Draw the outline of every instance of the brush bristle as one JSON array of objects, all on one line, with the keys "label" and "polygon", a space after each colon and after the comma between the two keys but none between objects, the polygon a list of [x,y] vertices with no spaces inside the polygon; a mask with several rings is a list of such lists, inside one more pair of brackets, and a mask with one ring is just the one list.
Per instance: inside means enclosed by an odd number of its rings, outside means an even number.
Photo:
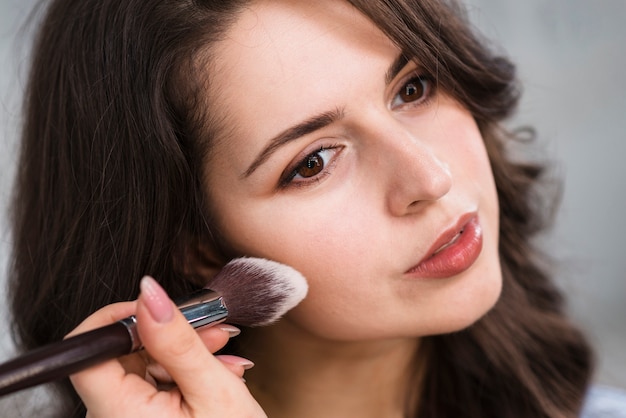
[{"label": "brush bristle", "polygon": [[226,264],[222,270],[207,284],[207,288],[221,293],[225,304],[229,312],[227,322],[245,326],[262,326],[270,324],[278,319],[304,299],[308,289],[307,281],[299,272],[292,268],[283,264],[265,259],[248,257],[234,259]]}]

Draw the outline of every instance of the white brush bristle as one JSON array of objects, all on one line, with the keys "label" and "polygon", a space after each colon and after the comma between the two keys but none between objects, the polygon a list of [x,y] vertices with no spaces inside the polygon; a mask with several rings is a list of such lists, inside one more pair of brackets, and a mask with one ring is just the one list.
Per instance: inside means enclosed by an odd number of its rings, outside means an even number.
[{"label": "white brush bristle", "polygon": [[208,283],[207,287],[222,294],[226,306],[229,312],[227,322],[247,326],[260,326],[267,325],[277,320],[303,300],[307,293],[308,287],[306,280],[298,271],[286,265],[265,259],[248,257],[233,259]]}]

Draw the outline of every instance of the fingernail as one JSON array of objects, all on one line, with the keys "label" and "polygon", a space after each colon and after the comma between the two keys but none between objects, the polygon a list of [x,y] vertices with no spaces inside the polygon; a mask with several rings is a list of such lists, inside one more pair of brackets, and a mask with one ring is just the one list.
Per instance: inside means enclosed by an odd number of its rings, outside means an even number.
[{"label": "fingernail", "polygon": [[233,355],[219,355],[220,359],[224,362],[243,367],[244,370],[248,370],[254,367],[254,363],[251,361],[245,358]]},{"label": "fingernail", "polygon": [[240,329],[232,325],[228,324],[222,324],[218,326],[221,330],[229,333],[229,338],[232,338],[237,336],[241,333]]},{"label": "fingernail", "polygon": [[161,286],[150,276],[144,276],[140,283],[140,289],[141,293],[140,298],[144,303],[153,319],[159,323],[168,323],[174,316],[173,304]]}]

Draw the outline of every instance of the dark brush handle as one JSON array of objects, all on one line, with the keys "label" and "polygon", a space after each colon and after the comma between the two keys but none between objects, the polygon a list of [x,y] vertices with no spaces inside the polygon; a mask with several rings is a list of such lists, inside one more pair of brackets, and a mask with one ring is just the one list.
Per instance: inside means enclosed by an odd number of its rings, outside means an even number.
[{"label": "dark brush handle", "polygon": [[[135,316],[130,316],[110,325],[100,328],[39,348],[0,365],[0,396],[37,385],[65,377],[99,363],[143,349],[137,330]],[[220,294],[208,289],[203,289],[188,296],[179,302],[178,306],[189,323],[195,328],[222,322],[228,315],[228,311]]]},{"label": "dark brush handle", "polygon": [[120,321],[110,325],[90,331],[32,351],[11,361],[0,365],[0,396],[43,383],[66,377],[95,364],[127,354],[133,351],[133,338],[127,324]]}]

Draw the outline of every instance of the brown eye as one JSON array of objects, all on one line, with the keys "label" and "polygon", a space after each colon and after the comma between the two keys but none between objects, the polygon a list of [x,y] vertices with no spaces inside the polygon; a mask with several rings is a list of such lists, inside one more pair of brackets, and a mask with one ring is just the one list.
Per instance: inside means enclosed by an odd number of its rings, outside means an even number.
[{"label": "brown eye", "polygon": [[324,161],[319,152],[317,152],[308,156],[300,165],[296,170],[296,174],[303,178],[313,177],[321,172],[324,168]]},{"label": "brown eye", "polygon": [[291,185],[299,187],[315,184],[319,184],[322,180],[331,175],[331,168],[334,167],[336,161],[335,158],[344,147],[340,145],[333,145],[329,147],[322,147],[317,150],[307,155],[296,163],[288,170],[284,174],[281,178],[279,184],[279,188],[285,188]]},{"label": "brown eye", "polygon": [[404,85],[402,89],[399,93],[399,97],[404,103],[408,103],[416,101],[420,99],[425,96],[426,90],[425,81],[418,77],[415,77],[410,80]]},{"label": "brown eye", "polygon": [[402,109],[408,106],[418,106],[426,103],[434,94],[433,90],[434,90],[431,79],[427,76],[415,75],[407,81],[403,83],[393,98],[390,105],[392,109]]}]

